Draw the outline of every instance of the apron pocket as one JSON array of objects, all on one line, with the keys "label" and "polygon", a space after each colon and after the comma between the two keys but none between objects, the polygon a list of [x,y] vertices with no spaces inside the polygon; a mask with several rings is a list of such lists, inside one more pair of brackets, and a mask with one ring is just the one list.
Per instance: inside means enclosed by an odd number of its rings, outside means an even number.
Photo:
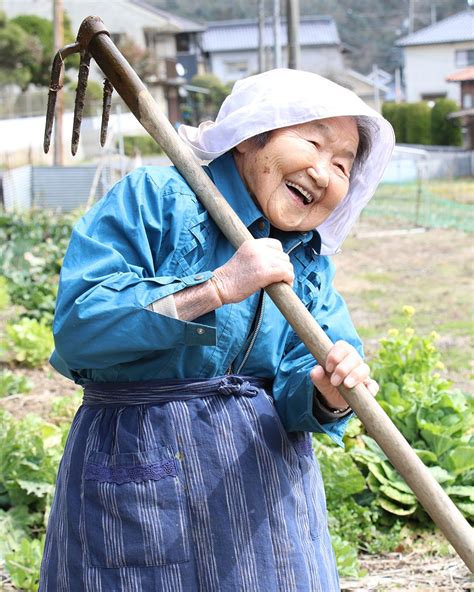
[{"label": "apron pocket", "polygon": [[86,550],[91,566],[108,568],[157,566],[187,561],[189,557],[189,543],[187,537],[187,513],[179,464],[170,448],[163,447],[154,450],[132,453],[108,454],[101,452],[92,452],[87,459],[84,476],[83,515],[86,538]]}]

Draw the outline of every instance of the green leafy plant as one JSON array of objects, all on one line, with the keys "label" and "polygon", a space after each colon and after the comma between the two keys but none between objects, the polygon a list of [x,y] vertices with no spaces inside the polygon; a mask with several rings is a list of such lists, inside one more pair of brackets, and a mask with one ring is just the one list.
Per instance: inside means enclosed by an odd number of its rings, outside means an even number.
[{"label": "green leafy plant", "polygon": [[19,589],[28,592],[36,592],[38,588],[41,562],[44,548],[45,538],[43,535],[40,539],[36,538],[23,538],[10,552],[6,554],[5,561],[6,566],[13,584]]},{"label": "green leafy plant", "polygon": [[[394,422],[436,479],[453,499],[467,518],[474,518],[474,479],[473,399],[457,390],[440,373],[444,368],[435,343],[438,337],[434,332],[427,336],[418,336],[412,326],[414,307],[404,306],[401,329],[391,329],[387,337],[381,341],[381,347],[372,365],[374,378],[380,383],[380,390],[377,400]],[[349,454],[366,477],[367,488],[371,493],[377,506],[382,509],[381,520],[387,522],[387,517],[425,521],[426,516],[413,493],[391,465],[383,452],[372,438],[362,433],[351,440]]]},{"label": "green leafy plant", "polygon": [[54,343],[51,328],[43,322],[28,318],[24,318],[17,322],[11,322],[7,323],[6,328],[5,347],[6,347],[8,359],[22,365],[30,367],[40,367],[47,361],[53,349]]},{"label": "green leafy plant", "polygon": [[9,370],[2,370],[0,373],[0,398],[11,395],[29,392],[32,388],[32,383],[27,377],[13,372]]},{"label": "green leafy plant", "polygon": [[0,310],[4,310],[5,309],[9,306],[10,302],[10,298],[8,288],[8,281],[5,277],[1,276],[0,277]]}]

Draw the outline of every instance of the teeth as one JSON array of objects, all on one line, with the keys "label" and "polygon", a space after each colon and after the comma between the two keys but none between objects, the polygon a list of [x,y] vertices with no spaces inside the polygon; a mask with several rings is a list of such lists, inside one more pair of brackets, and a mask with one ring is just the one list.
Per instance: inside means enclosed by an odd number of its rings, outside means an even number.
[{"label": "teeth", "polygon": [[289,186],[293,187],[296,189],[303,195],[304,199],[304,203],[307,204],[311,203],[313,200],[313,196],[307,191],[303,188],[297,184],[290,181],[286,181],[286,185]]}]

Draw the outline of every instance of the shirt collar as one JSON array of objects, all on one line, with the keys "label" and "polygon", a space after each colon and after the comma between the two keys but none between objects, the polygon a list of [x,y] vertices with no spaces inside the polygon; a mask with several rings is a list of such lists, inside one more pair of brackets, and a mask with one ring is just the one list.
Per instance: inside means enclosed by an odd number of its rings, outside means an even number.
[{"label": "shirt collar", "polygon": [[262,213],[252,199],[246,188],[237,168],[232,152],[230,151],[210,163],[209,167],[213,181],[226,199],[229,204],[238,215],[247,228],[256,221],[264,217]]},{"label": "shirt collar", "polygon": [[[258,220],[266,220],[261,211],[255,203],[248,192],[238,170],[231,150],[224,154],[210,163],[208,167],[212,179],[229,204],[238,215],[247,228]],[[313,249],[318,255],[321,251],[321,239],[317,230],[302,232],[286,232],[273,229],[271,235],[279,239],[282,243],[291,246],[299,242],[303,244],[309,243]]]}]

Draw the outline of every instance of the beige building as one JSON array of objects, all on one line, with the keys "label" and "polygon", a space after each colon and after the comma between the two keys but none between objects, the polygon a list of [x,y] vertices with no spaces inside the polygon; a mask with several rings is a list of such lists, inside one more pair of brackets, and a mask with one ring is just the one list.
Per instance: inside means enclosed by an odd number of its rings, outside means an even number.
[{"label": "beige building", "polygon": [[[119,44],[128,38],[140,48],[149,50],[153,59],[154,73],[147,81],[148,86],[161,108],[173,123],[179,119],[179,87],[192,77],[201,67],[201,59],[199,37],[205,27],[199,24],[156,8],[141,0],[64,0],[64,9],[71,21],[73,31],[77,32],[83,19],[90,15],[100,16],[109,30],[114,41]],[[53,14],[53,0],[0,0],[0,9],[4,11],[9,19],[22,14],[31,14],[52,20]],[[178,62],[182,67],[175,68]],[[96,78],[100,76],[96,71]]]},{"label": "beige building", "polygon": [[403,48],[405,63],[404,70],[406,102],[413,102],[424,100],[432,100],[445,97],[459,101],[459,92],[455,85],[449,83],[446,79],[454,70],[474,64],[474,9],[468,9],[420,30],[399,40],[396,44]]}]

